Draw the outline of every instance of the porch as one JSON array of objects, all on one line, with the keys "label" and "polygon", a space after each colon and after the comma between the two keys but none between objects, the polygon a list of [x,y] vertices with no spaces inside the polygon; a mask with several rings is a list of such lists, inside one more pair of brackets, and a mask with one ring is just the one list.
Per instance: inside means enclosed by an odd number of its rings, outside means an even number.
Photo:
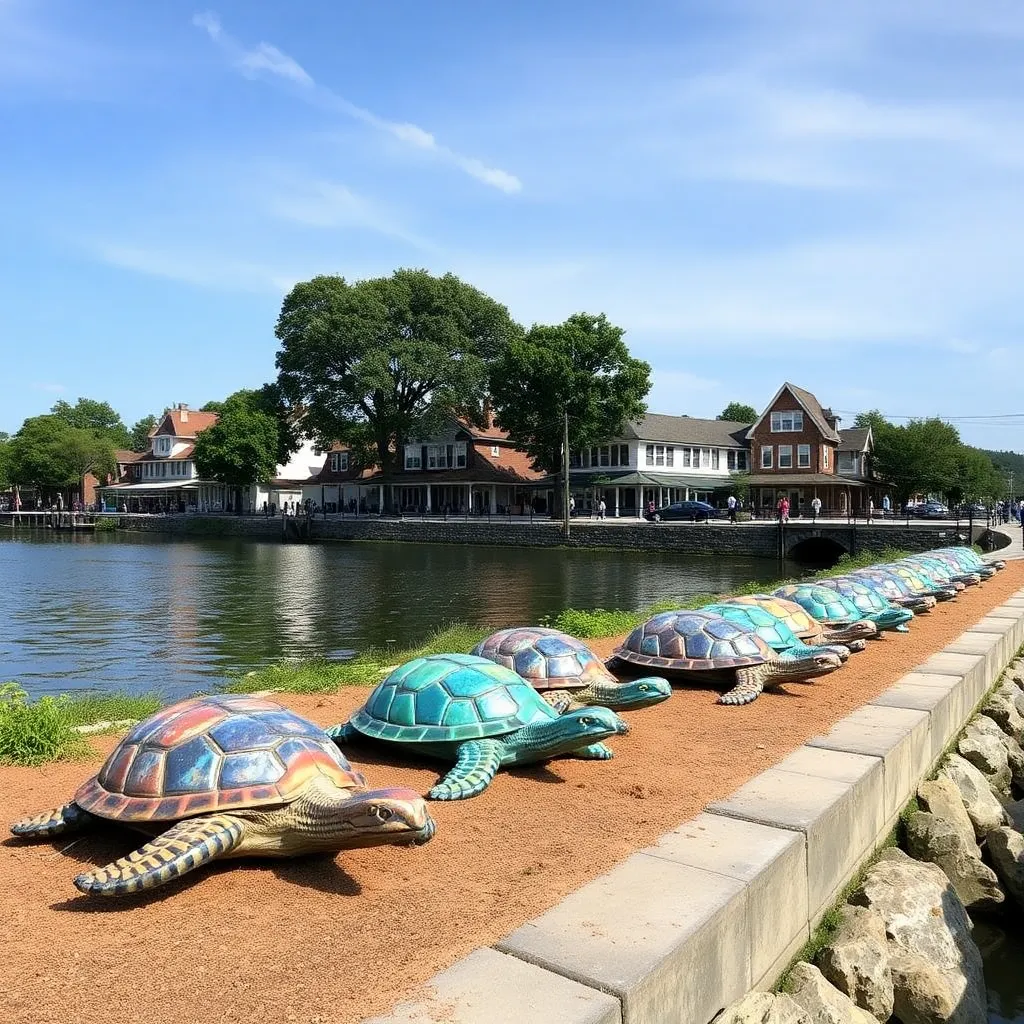
[{"label": "porch", "polygon": [[821,500],[821,516],[866,516],[871,495],[871,486],[867,481],[828,474],[795,473],[791,474],[756,474],[749,478],[751,508],[762,517],[773,518],[779,500],[784,496],[790,501],[790,518],[810,518],[812,514],[812,502],[815,497]]},{"label": "porch", "polygon": [[168,483],[164,481],[128,484],[119,484],[97,487],[97,492],[104,507],[112,511],[125,511],[139,513],[196,513],[228,511],[230,488],[223,484],[196,480],[188,480]]},{"label": "porch", "polygon": [[730,487],[730,477],[693,476],[632,472],[613,476],[606,474],[583,474],[575,473],[570,475],[570,494],[574,500],[575,514],[590,514],[596,510],[601,500],[605,501],[607,517],[640,517],[651,502],[658,507],[677,501],[698,500],[710,501],[715,490]]}]

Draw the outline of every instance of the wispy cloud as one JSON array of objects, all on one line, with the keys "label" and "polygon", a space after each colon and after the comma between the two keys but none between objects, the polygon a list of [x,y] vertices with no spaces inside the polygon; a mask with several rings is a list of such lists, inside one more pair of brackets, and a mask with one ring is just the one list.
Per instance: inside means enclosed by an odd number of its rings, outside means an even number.
[{"label": "wispy cloud", "polygon": [[325,86],[319,85],[297,61],[266,41],[249,48],[225,32],[217,14],[207,11],[195,15],[192,20],[228,57],[233,67],[249,77],[267,75],[278,78],[298,87],[298,94],[308,102],[354,119],[419,151],[427,153],[459,169],[476,180],[510,194],[520,192],[523,184],[515,174],[490,166],[477,158],[462,154],[439,142],[433,134],[417,125],[385,119],[354,103]]},{"label": "wispy cloud", "polygon": [[56,395],[65,393],[68,389],[64,384],[49,382],[41,382],[33,385],[34,388],[42,392]]}]

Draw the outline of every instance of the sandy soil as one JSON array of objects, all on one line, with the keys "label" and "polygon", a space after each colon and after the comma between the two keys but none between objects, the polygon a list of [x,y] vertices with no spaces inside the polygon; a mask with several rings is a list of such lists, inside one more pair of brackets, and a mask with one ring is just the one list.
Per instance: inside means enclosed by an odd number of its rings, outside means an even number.
[{"label": "sandy soil", "polygon": [[[910,635],[887,634],[831,677],[765,694],[743,709],[718,706],[712,689],[680,688],[666,705],[630,714],[631,734],[614,742],[617,757],[610,763],[564,760],[530,770],[503,771],[484,795],[465,802],[431,805],[439,830],[431,844],[417,849],[376,849],[284,862],[230,861],[210,867],[150,896],[107,902],[79,895],[70,880],[84,866],[110,861],[137,846],[134,835],[111,828],[100,835],[31,845],[11,838],[0,844],[0,1019],[12,1022],[207,1024],[211,1021],[346,1024],[383,1011],[478,945],[489,944],[737,786],[887,687],[1024,585],[1024,562],[1015,562],[989,582],[915,620]],[[0,822],[62,803],[94,771],[115,740],[97,739],[97,757],[89,762],[0,769]],[[424,791],[438,775],[428,763],[411,766],[369,745],[352,752],[372,784],[406,784]],[[289,706],[325,725],[344,719],[368,691],[357,687],[334,696],[282,698]],[[612,642],[594,644],[605,655]]]}]

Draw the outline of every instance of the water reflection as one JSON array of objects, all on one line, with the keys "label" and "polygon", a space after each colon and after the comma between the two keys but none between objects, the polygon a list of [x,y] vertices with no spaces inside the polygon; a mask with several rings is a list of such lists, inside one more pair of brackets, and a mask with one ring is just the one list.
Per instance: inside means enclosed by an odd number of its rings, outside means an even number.
[{"label": "water reflection", "polygon": [[229,671],[246,670],[286,657],[306,657],[388,643],[414,644],[439,625],[456,619],[495,626],[534,621],[566,607],[637,608],[661,599],[724,590],[748,580],[776,578],[781,570],[772,560],[686,556],[672,553],[493,548],[471,546],[375,544],[284,545],[234,540],[176,540],[138,535],[84,537],[43,535],[0,539],[0,678],[18,679],[33,694],[80,688],[157,689],[172,697],[211,687]]},{"label": "water reflection", "polygon": [[1019,915],[1008,923],[1008,931],[980,917],[975,920],[974,938],[982,952],[988,999],[988,1019],[991,1024],[1021,1024],[1024,1020],[1024,974],[1021,969],[1024,964],[1024,931],[1021,927]]}]

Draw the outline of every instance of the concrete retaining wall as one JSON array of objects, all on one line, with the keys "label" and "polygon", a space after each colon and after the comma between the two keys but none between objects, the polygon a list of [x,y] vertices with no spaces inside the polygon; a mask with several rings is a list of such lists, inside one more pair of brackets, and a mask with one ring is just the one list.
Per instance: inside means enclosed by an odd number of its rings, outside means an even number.
[{"label": "concrete retaining wall", "polygon": [[768,988],[776,981],[843,888],[889,834],[899,814],[1024,641],[1024,589],[884,693],[702,813],[567,897],[560,904],[506,936],[491,950],[478,950],[431,981],[429,996],[374,1020],[373,1024],[498,1024],[529,1021],[533,1024],[707,1024],[717,1012],[754,988]]}]

